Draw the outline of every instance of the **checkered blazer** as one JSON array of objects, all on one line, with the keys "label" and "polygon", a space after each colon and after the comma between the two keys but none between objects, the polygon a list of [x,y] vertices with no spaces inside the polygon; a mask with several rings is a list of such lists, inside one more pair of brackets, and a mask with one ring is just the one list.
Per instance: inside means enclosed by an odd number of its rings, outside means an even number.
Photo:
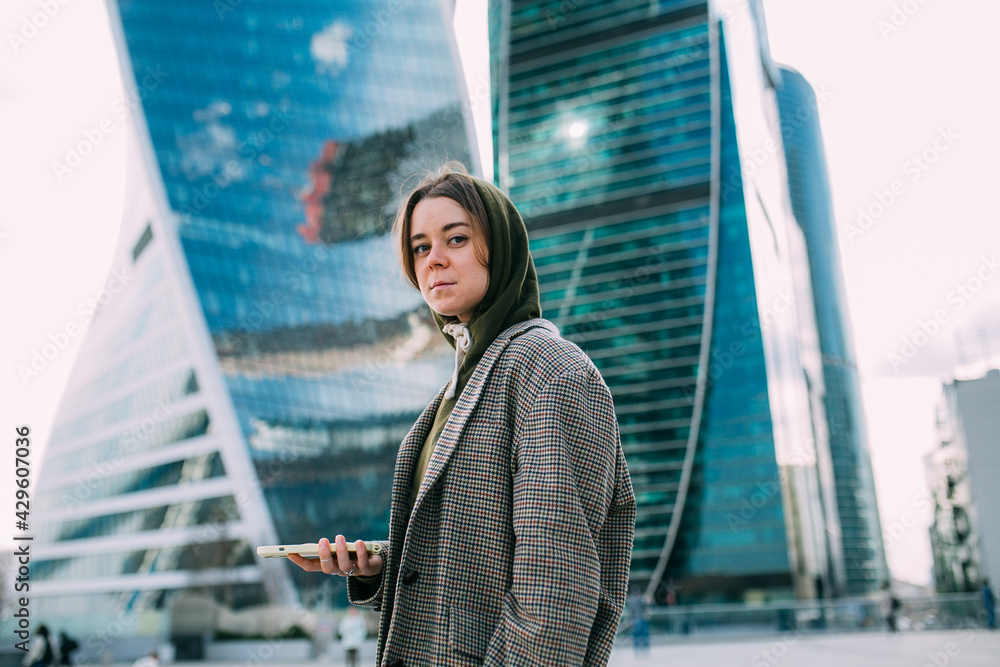
[{"label": "checkered blazer", "polygon": [[400,446],[394,475],[387,560],[378,586],[349,578],[348,590],[352,603],[381,610],[378,663],[387,667],[463,665],[606,665],[626,599],[635,516],[635,502],[609,390],[590,359],[545,319],[522,322],[502,333],[483,356],[459,398],[439,438],[411,512],[408,507],[414,468],[444,391],[424,411]]}]

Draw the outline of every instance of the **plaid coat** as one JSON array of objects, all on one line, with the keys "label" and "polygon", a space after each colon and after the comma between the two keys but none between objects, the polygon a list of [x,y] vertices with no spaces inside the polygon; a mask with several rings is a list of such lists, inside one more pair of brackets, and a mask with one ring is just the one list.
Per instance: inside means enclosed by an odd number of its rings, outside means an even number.
[{"label": "plaid coat", "polygon": [[442,431],[411,512],[408,508],[414,467],[444,391],[424,411],[400,446],[394,477],[387,559],[378,586],[349,577],[348,590],[352,603],[381,610],[377,664],[389,667],[425,665],[605,665],[626,600],[636,503],[620,442],[610,391],[589,358],[545,319],[524,321],[502,333],[482,357]]}]

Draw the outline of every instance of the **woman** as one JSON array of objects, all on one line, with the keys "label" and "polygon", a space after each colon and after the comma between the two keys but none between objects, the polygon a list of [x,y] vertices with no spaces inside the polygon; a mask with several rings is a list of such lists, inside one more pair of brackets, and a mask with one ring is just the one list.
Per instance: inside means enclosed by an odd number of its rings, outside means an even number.
[{"label": "woman", "polygon": [[426,301],[440,330],[457,351],[453,378],[424,411],[400,446],[393,482],[389,539],[381,543],[384,555],[368,554],[359,540],[356,561],[350,558],[343,535],[319,541],[320,560],[292,559],[303,569],[347,576],[351,603],[381,611],[378,665],[606,665],[625,602],[635,515],[635,504],[609,390],[589,358],[541,317],[537,281],[524,224],[512,203],[500,190],[449,165],[442,174],[425,180],[404,200],[396,219],[404,272]]}]

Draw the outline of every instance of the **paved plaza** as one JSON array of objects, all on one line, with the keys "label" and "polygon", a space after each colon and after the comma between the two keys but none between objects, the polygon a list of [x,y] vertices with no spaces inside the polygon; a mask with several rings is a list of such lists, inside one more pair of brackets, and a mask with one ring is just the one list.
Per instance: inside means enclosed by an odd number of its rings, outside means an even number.
[{"label": "paved plaza", "polygon": [[977,630],[910,633],[892,636],[880,633],[821,635],[787,635],[750,640],[722,640],[710,643],[680,643],[669,645],[654,645],[649,655],[637,658],[629,646],[621,645],[617,647],[609,664],[614,667],[638,666],[703,667],[940,667],[1000,667],[1000,633]]},{"label": "paved plaza", "polygon": [[[1000,667],[1000,631],[970,630],[956,631],[911,632],[892,636],[883,633],[780,635],[764,638],[738,640],[730,638],[687,640],[669,644],[654,643],[648,655],[637,657],[624,636],[616,648],[609,663],[611,667],[859,667]],[[259,667],[261,663],[241,662],[179,662],[174,665],[208,667]],[[342,652],[335,648],[329,659],[294,664],[288,666],[323,665],[334,667],[344,664]],[[374,664],[374,642],[370,640],[362,650],[360,665],[367,667]],[[126,662],[115,667],[129,667]],[[262,664],[275,665],[280,663],[270,662]]]}]

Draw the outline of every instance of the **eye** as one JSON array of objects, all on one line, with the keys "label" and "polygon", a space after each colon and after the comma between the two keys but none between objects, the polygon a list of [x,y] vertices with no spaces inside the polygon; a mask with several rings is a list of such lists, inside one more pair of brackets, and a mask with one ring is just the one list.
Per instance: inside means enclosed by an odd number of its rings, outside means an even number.
[{"label": "eye", "polygon": [[461,234],[457,234],[449,237],[449,242],[453,245],[459,245],[463,243],[468,240],[467,236]]},{"label": "eye", "polygon": [[430,249],[430,245],[425,243],[416,245],[412,249],[412,253],[415,255],[419,255],[426,254]]}]

